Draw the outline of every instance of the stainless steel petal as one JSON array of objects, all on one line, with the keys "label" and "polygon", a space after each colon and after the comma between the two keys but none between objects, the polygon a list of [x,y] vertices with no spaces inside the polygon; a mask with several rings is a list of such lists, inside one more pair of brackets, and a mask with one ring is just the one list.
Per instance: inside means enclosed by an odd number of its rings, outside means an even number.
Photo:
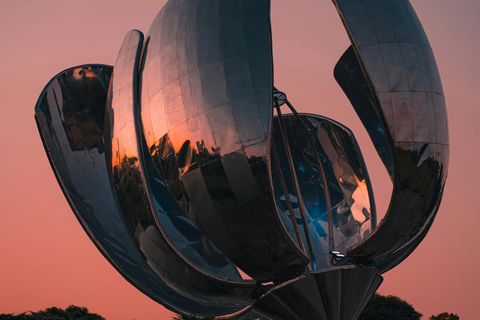
[{"label": "stainless steel petal", "polygon": [[364,1],[360,0],[334,0],[352,42],[353,50],[349,49],[341,59],[335,70],[337,80],[345,91],[368,131],[393,180],[393,194],[388,212],[376,231],[366,241],[349,250],[348,254],[362,262],[376,262],[382,272],[388,270],[406,258],[424,237],[437,211],[448,169],[449,146],[447,117],[442,85],[432,50],[420,22],[409,1],[401,0]]},{"label": "stainless steel petal", "polygon": [[[235,266],[229,262],[221,252],[195,227],[170,195],[168,190],[159,176],[145,147],[145,143],[140,143],[143,139],[140,129],[136,128],[137,141],[141,141],[134,146],[141,145],[142,149],[138,156],[148,187],[145,189],[152,206],[157,213],[153,215],[162,233],[175,249],[190,262],[209,273],[222,278],[231,278],[235,280],[242,280]],[[117,61],[115,83],[119,76],[118,81],[121,93],[118,98],[122,100],[120,113],[126,109],[132,114],[137,114],[138,108],[134,98],[127,95],[126,87],[130,87],[134,96],[136,92],[136,79],[138,71],[133,70],[135,60],[139,56],[135,56],[143,43],[137,46],[129,44],[132,37],[129,33],[124,44],[125,48],[120,49],[122,54]],[[188,152],[184,156],[189,157]],[[128,103],[123,104],[124,100]]]},{"label": "stainless steel petal", "polygon": [[[105,139],[106,143],[105,151],[107,160],[108,172],[113,183],[115,200],[128,232],[137,248],[152,271],[171,289],[183,296],[182,307],[189,310],[188,314],[194,314],[204,316],[225,315],[237,312],[249,306],[255,294],[256,286],[253,281],[243,281],[239,276],[235,281],[210,274],[189,262],[182,253],[192,256],[208,271],[217,271],[222,274],[222,268],[214,268],[208,259],[192,255],[195,249],[205,250],[209,246],[192,248],[176,248],[159,222],[167,223],[180,217],[178,206],[170,197],[163,204],[178,213],[170,216],[161,206],[155,207],[155,202],[161,195],[158,191],[166,192],[160,180],[148,175],[145,169],[147,167],[149,158],[145,158],[141,132],[137,120],[138,111],[137,96],[137,81],[141,50],[143,43],[143,36],[138,30],[132,30],[127,35],[118,56],[109,90],[106,113],[107,119]],[[168,294],[162,297],[162,304],[175,309],[179,307],[171,302]],[[216,262],[229,265],[219,252]],[[175,233],[174,227],[170,226],[170,234],[186,236],[181,233]],[[151,194],[148,190],[156,182],[155,189]],[[196,231],[194,227],[188,224],[189,231]],[[182,239],[179,240],[185,245],[190,245]],[[198,237],[192,233],[191,237]]]},{"label": "stainless steel petal", "polygon": [[146,142],[158,172],[175,199],[190,218],[227,257],[246,273],[258,281],[280,280],[307,265],[308,259],[287,233],[278,215],[273,197],[270,174],[270,134],[272,110],[272,62],[270,38],[270,1],[204,1],[170,0],[159,13],[149,30],[144,50],[144,64],[140,76],[141,102],[141,116]]},{"label": "stainless steel petal", "polygon": [[[323,181],[315,153],[317,151],[326,177],[333,214],[333,233],[334,245],[333,249],[344,253],[349,249],[368,237],[375,226],[375,210],[371,185],[364,161],[352,132],[347,128],[325,117],[307,114],[299,114],[299,118],[291,114],[283,116],[289,139],[290,150],[304,203],[307,213],[307,221],[318,269],[329,269],[328,220]],[[296,230],[293,225],[279,173],[283,172],[296,219],[298,225],[304,225],[298,209],[299,205],[293,186],[293,179],[289,173],[286,152],[281,141],[282,137],[279,128],[278,122],[274,122],[273,137],[280,168],[273,162],[272,167],[272,173],[276,202],[284,224],[294,239]],[[299,121],[304,122],[309,131],[305,132]],[[306,239],[303,228],[299,228],[305,243]],[[308,139],[307,133],[311,136],[312,140]]]}]

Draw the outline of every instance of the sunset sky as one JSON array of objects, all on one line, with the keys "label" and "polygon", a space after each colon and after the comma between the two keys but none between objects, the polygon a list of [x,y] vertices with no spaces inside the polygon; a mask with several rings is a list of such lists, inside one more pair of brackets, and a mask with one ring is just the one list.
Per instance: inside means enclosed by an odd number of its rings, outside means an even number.
[{"label": "sunset sky", "polygon": [[[114,64],[125,34],[133,28],[146,33],[151,22],[166,0],[80,0],[0,0],[0,18],[1,68],[0,145],[0,313],[13,313],[38,310],[53,306],[64,308],[72,304],[85,307],[109,319],[170,319],[173,314],[138,291],[119,275],[98,251],[83,230],[68,205],[52,173],[34,122],[33,112],[36,101],[43,88],[52,77],[66,68],[87,63]],[[445,91],[449,118],[451,151],[449,175],[441,208],[430,232],[414,253],[398,267],[385,274],[379,292],[384,295],[392,294],[406,300],[426,318],[445,311],[459,314],[461,320],[479,320],[478,308],[480,279],[480,214],[475,201],[479,200],[480,116],[480,0],[411,0],[424,26],[436,56]],[[384,215],[390,199],[391,185],[362,125],[333,77],[333,67],[350,43],[331,0],[272,0],[272,15],[275,85],[286,94],[298,111],[319,114],[343,123],[355,133],[363,152],[372,180],[380,218]]]}]

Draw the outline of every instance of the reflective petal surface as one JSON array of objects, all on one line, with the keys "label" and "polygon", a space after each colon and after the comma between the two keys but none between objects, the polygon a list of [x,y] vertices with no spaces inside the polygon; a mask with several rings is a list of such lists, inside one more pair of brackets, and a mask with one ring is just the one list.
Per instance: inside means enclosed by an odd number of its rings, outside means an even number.
[{"label": "reflective petal surface", "polygon": [[382,0],[374,2],[355,0],[336,0],[335,3],[352,41],[352,49],[348,49],[335,68],[336,79],[344,90],[368,131],[392,179],[394,187],[391,203],[385,218],[371,237],[356,247],[349,250],[348,254],[362,262],[375,262],[380,265],[380,271],[385,272],[403,260],[425,236],[437,212],[448,170],[449,146],[447,116],[442,86],[432,50],[420,22],[409,1]]},{"label": "reflective petal surface", "polygon": [[[332,249],[343,252],[367,238],[375,227],[372,216],[375,216],[372,190],[368,187],[371,185],[361,153],[351,131],[345,127],[327,118],[313,115],[300,114],[300,119],[291,114],[283,116],[288,133],[290,149],[295,165],[296,175],[299,181],[300,189],[307,214],[308,227],[313,245],[317,268],[324,269],[329,269],[329,246],[328,241],[329,235],[328,220],[323,181],[315,153],[318,152],[322,167],[327,179],[331,206],[333,210],[333,235],[334,245]],[[278,121],[274,121],[273,138],[279,159],[280,170],[285,177],[290,200],[294,209],[295,217],[305,244],[306,240],[299,211],[299,207],[288,166],[287,158],[281,140]],[[292,237],[295,239],[294,227],[291,221],[290,213],[281,184],[277,164],[272,163],[272,172],[276,201],[283,221]],[[299,121],[304,122],[315,144],[314,149]]]},{"label": "reflective petal surface", "polygon": [[270,142],[269,138],[272,110],[272,61],[270,39],[270,0],[255,1],[236,1],[234,5],[227,1],[169,1],[155,19],[147,35],[141,79],[141,115],[146,142],[158,172],[174,197],[190,218],[227,257],[246,273],[258,281],[279,280],[306,265],[308,259],[289,236],[278,216],[272,193],[269,170]]},{"label": "reflective petal surface", "polygon": [[43,91],[35,109],[36,119],[48,157],[64,194],[82,226],[100,251],[123,276],[143,292],[149,292],[150,296],[159,302],[166,289],[174,300],[179,303],[185,299],[164,285],[150,269],[134,246],[125,228],[116,206],[106,165],[103,139],[105,106],[108,86],[113,67],[103,65],[85,65],[65,70],[52,79]]}]

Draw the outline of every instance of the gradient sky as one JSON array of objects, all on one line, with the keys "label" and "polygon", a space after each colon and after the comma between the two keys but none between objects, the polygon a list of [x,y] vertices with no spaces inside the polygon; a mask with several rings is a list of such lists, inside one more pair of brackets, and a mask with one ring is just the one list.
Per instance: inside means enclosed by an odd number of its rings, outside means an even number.
[{"label": "gradient sky", "polygon": [[[126,33],[133,28],[146,32],[151,22],[166,0],[117,1],[95,0],[70,1],[62,0],[0,0],[0,68],[1,72],[0,143],[0,313],[15,313],[55,306],[64,308],[71,304],[84,306],[108,319],[169,319],[174,315],[145,296],[124,280],[95,248],[72,213],[52,173],[34,122],[33,111],[38,96],[48,81],[60,71],[73,66],[88,63],[113,64]],[[478,308],[480,277],[480,253],[478,235],[480,216],[475,200],[480,198],[478,161],[480,154],[478,139],[480,135],[480,77],[480,36],[480,0],[411,0],[423,24],[435,53],[445,89],[450,129],[451,156],[449,174],[442,205],[431,231],[413,254],[399,266],[384,275],[384,281],[379,290],[382,295],[392,294],[408,301],[427,318],[431,315],[446,311],[458,314],[462,320],[479,319]],[[332,75],[333,66],[350,43],[330,0],[272,0],[272,15],[275,70],[275,86],[286,93],[298,111],[320,114],[345,124],[355,133],[363,151],[372,180],[380,215],[386,210],[390,197],[391,187],[385,171],[374,151],[362,126]]]}]

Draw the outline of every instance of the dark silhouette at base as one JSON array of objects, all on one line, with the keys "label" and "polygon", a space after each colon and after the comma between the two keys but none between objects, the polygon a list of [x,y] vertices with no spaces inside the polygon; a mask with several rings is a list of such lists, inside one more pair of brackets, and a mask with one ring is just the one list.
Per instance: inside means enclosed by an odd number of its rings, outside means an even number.
[{"label": "dark silhouette at base", "polygon": [[0,314],[0,320],[106,320],[101,316],[94,313],[90,313],[87,308],[71,305],[64,310],[60,308],[54,307],[48,308],[45,310],[41,310],[37,312],[27,311],[23,313],[17,315],[11,314]]}]

